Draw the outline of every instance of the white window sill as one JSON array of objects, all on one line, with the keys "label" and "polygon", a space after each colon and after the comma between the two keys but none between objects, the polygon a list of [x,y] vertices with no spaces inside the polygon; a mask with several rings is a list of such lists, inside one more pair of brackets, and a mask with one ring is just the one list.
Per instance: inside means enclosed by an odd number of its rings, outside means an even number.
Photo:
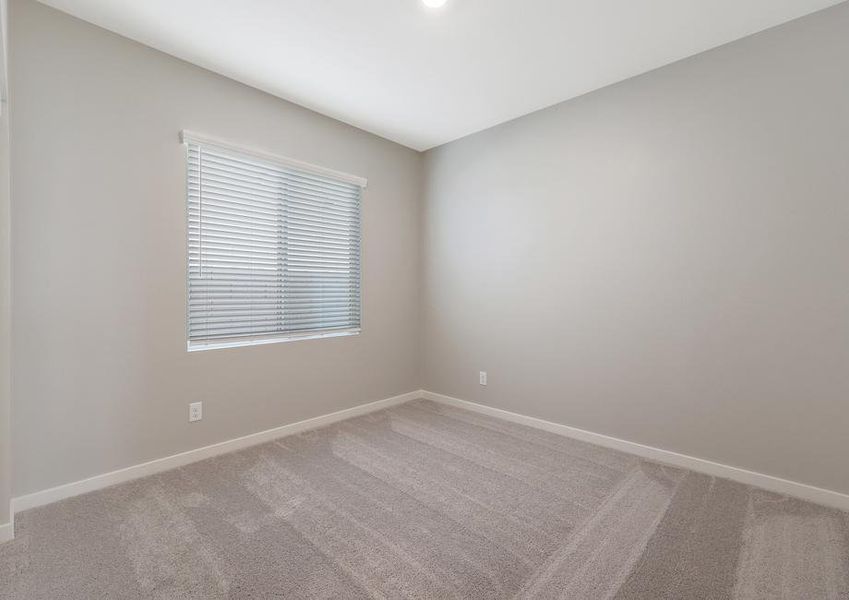
[{"label": "white window sill", "polygon": [[189,341],[187,344],[187,351],[192,352],[262,345],[328,338],[355,336],[360,334],[361,329],[344,330],[322,333],[313,332],[301,335],[271,336],[258,338],[223,340],[219,340],[211,342]]}]

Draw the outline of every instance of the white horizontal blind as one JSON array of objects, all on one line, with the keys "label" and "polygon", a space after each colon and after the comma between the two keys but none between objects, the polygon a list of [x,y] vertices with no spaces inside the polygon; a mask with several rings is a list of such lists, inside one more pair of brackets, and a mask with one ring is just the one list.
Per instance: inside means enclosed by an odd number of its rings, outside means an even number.
[{"label": "white horizontal blind", "polygon": [[188,159],[188,340],[190,349],[214,346],[274,341],[280,338],[349,333],[360,331],[360,184],[318,172],[290,166],[260,156],[185,137]]}]

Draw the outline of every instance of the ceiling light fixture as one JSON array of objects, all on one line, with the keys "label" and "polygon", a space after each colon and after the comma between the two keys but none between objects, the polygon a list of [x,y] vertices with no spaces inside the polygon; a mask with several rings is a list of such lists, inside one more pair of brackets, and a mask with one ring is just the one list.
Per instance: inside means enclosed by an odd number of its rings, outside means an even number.
[{"label": "ceiling light fixture", "polygon": [[422,0],[423,4],[429,8],[439,8],[445,5],[447,0]]}]

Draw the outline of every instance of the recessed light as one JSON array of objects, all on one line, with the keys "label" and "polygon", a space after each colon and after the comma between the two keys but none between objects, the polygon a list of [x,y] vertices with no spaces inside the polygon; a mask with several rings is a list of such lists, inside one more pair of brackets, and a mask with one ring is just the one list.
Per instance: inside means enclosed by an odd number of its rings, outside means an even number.
[{"label": "recessed light", "polygon": [[439,8],[445,5],[447,0],[422,0],[424,5],[430,8]]}]

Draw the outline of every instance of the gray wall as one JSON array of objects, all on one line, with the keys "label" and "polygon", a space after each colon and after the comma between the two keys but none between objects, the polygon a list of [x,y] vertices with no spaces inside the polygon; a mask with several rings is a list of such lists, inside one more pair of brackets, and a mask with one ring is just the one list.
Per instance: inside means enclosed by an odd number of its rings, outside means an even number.
[{"label": "gray wall", "polygon": [[[421,157],[417,153],[185,63],[28,0],[11,1],[12,176],[14,405],[12,410],[15,496],[167,455],[418,389],[418,200]],[[191,353],[186,352],[185,325],[185,157],[177,134],[183,127],[369,178],[363,209],[363,332],[360,336]],[[204,401],[204,421],[187,423],[188,402]]]},{"label": "gray wall", "polygon": [[[849,493],[846,453],[849,446],[849,4],[837,7],[428,152],[424,220],[424,384],[430,390],[678,452]],[[478,386],[478,370],[488,370],[489,386]]]},{"label": "gray wall", "polygon": [[9,502],[11,495],[11,440],[10,417],[11,387],[11,314],[10,310],[11,288],[10,204],[9,167],[9,131],[8,106],[3,104],[0,116],[0,525],[9,523]]},{"label": "gray wall", "polygon": [[[11,286],[10,206],[9,161],[9,105],[5,101],[0,107],[0,526],[9,523],[9,502],[11,494],[11,463],[10,424],[11,376],[10,365],[11,330],[10,294]],[[6,70],[6,37],[7,7],[5,0],[0,0],[0,79],[0,96],[7,94],[2,84],[5,80]]]},{"label": "gray wall", "polygon": [[9,522],[9,501],[11,492],[10,417],[11,380],[10,361],[11,329],[10,297],[11,283],[10,231],[9,162],[8,106],[3,104],[0,116],[0,526]]}]

